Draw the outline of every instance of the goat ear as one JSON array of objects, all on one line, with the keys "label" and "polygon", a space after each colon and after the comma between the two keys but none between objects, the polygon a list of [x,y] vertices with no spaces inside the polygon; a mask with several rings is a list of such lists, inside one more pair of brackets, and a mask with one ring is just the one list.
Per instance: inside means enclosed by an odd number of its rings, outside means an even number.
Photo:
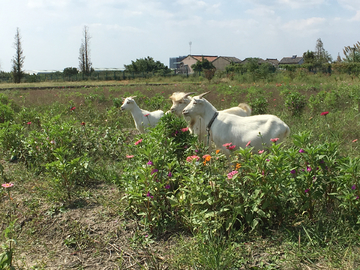
[{"label": "goat ear", "polygon": [[206,95],[210,93],[210,91],[204,93],[199,95],[199,98],[202,98]]},{"label": "goat ear", "polygon": [[130,98],[134,99],[135,98],[138,96],[131,96]]}]

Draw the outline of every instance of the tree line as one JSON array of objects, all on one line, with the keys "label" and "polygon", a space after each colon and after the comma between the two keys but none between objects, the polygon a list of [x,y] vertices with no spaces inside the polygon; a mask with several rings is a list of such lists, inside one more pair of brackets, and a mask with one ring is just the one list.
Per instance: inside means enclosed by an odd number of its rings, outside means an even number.
[{"label": "tree line", "polygon": [[[280,65],[279,68],[293,71],[299,68],[304,68],[312,72],[325,72],[330,73],[334,69],[342,73],[351,73],[360,74],[360,41],[352,46],[345,46],[343,50],[345,57],[341,58],[339,54],[337,60],[333,62],[331,56],[324,48],[323,43],[320,38],[316,41],[315,51],[308,51],[303,53],[304,64],[300,65]],[[94,72],[92,65],[90,54],[90,41],[91,37],[87,26],[83,27],[83,36],[79,50],[79,67],[68,67],[63,70],[64,76],[73,76],[80,73],[88,77]],[[143,72],[148,73],[157,73],[161,75],[171,74],[171,70],[165,65],[159,61],[155,61],[153,58],[148,56],[148,57],[137,59],[128,65],[124,65],[126,72],[137,73]],[[251,72],[262,77],[266,77],[266,74],[272,73],[276,71],[276,67],[269,63],[263,63],[259,64],[258,58],[248,58],[247,64],[232,63],[225,68],[227,73],[235,72],[240,73]],[[20,83],[22,78],[25,76],[23,68],[25,58],[22,46],[22,40],[19,28],[16,29],[14,47],[16,52],[12,60],[12,68],[11,75],[14,83]],[[205,77],[210,81],[214,77],[216,69],[210,61],[203,57],[203,59],[192,65],[192,69],[196,72],[203,72]]]}]

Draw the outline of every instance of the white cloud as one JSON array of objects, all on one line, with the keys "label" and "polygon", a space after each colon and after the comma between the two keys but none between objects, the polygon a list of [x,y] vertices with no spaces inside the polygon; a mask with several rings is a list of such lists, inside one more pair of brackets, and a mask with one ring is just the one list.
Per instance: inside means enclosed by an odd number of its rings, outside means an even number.
[{"label": "white cloud", "polygon": [[286,23],[282,26],[282,29],[288,32],[294,32],[297,34],[305,34],[310,32],[314,33],[315,32],[321,31],[321,26],[326,22],[325,18],[314,17],[312,18],[297,20],[293,20]]},{"label": "white cloud", "polygon": [[307,8],[324,4],[325,2],[325,0],[278,0],[278,2],[280,5],[284,5],[288,6],[293,9],[303,8]]}]

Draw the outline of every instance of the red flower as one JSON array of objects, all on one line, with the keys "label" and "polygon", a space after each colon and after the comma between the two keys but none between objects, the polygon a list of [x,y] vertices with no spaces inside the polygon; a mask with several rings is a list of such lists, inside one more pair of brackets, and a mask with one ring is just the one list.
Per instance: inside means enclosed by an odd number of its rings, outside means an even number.
[{"label": "red flower", "polygon": [[72,107],[71,106],[70,111],[74,111],[76,109],[75,105],[74,107]]},{"label": "red flower", "polygon": [[137,145],[143,141],[143,139],[141,139],[137,141],[133,144]]},{"label": "red flower", "polygon": [[84,126],[85,126],[85,122],[81,122],[81,125]]},{"label": "red flower", "polygon": [[273,138],[271,139],[270,140],[270,141],[275,142],[276,142],[280,139],[278,138]]},{"label": "red flower", "polygon": [[187,132],[189,129],[187,126],[186,128],[182,128],[181,131],[183,132]]},{"label": "red flower", "polygon": [[326,111],[324,112],[323,113],[322,111],[321,116],[325,116],[330,112]]},{"label": "red flower", "polygon": [[27,125],[31,125],[32,122],[28,121],[30,122],[27,122]]}]

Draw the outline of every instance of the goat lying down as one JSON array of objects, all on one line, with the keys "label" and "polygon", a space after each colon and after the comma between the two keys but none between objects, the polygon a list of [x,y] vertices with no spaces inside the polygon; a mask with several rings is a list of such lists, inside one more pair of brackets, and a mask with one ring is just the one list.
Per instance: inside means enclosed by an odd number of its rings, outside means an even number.
[{"label": "goat lying down", "polygon": [[[174,92],[170,98],[173,104],[171,108],[170,107],[170,112],[174,113],[179,116],[181,116],[184,109],[191,101],[192,97],[188,96],[195,93]],[[191,133],[197,135],[201,142],[207,143],[206,134],[207,136],[205,121],[199,116],[192,117],[190,116],[184,116],[188,124]],[[244,103],[240,103],[237,107],[233,107],[222,111],[221,112],[232,114],[245,117],[251,115],[251,108],[248,104]]]},{"label": "goat lying down", "polygon": [[146,128],[151,127],[155,127],[156,125],[164,114],[165,113],[161,110],[150,112],[146,110],[141,109],[136,103],[134,99],[137,96],[133,96],[131,97],[123,98],[123,105],[121,106],[121,110],[126,110],[130,111],[134,120],[136,128],[138,129],[140,133],[144,133],[146,132]]},{"label": "goat lying down", "polygon": [[290,128],[279,118],[273,115],[258,115],[246,117],[241,117],[221,111],[217,112],[216,108],[209,102],[203,98],[208,92],[193,97],[190,103],[184,108],[183,113],[184,117],[194,117],[199,116],[203,118],[206,126],[213,120],[210,130],[211,137],[218,149],[220,149],[228,156],[231,152],[222,145],[229,143],[236,145],[235,150],[240,147],[245,148],[249,141],[252,147],[254,147],[253,151],[261,150],[272,144],[271,139],[279,138],[278,142],[280,142],[290,135]]}]

